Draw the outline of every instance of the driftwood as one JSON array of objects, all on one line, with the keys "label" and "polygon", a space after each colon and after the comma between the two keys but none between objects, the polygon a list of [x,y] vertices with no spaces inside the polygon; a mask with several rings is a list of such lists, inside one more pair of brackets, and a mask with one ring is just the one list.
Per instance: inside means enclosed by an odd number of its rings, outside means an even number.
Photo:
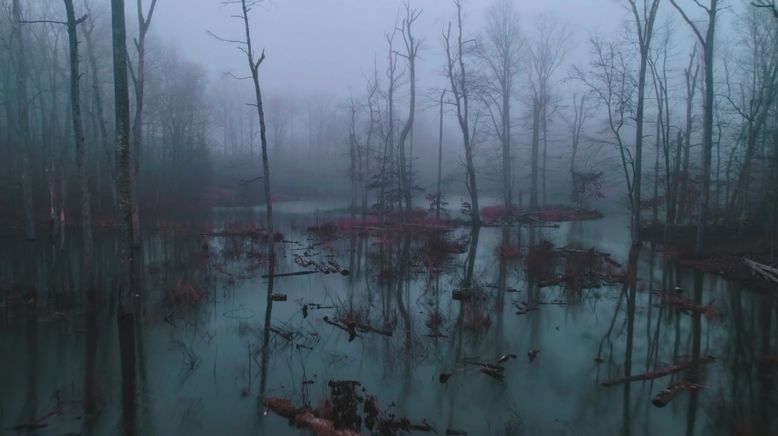
[{"label": "driftwood", "polygon": [[307,270],[309,271],[301,271],[286,273],[271,274],[267,274],[260,276],[263,278],[277,278],[282,277],[297,276],[315,274],[319,272],[317,271],[313,271]]},{"label": "driftwood", "polygon": [[342,330],[349,334],[349,342],[352,342],[355,338],[359,336],[356,332],[356,326],[353,322],[347,326],[342,325],[339,323],[331,320],[326,316],[322,318],[324,322],[333,326],[337,327]]},{"label": "driftwood", "polygon": [[655,371],[638,374],[627,377],[622,377],[606,380],[601,383],[603,386],[608,387],[629,382],[655,379],[687,370],[712,362],[715,358],[712,356],[706,356],[704,357],[677,364],[664,369]]},{"label": "driftwood", "polygon": [[684,379],[684,380],[671,383],[667,388],[659,392],[652,401],[653,405],[660,408],[665,406],[677,396],[677,395],[686,390],[699,389],[699,385]]},{"label": "driftwood", "polygon": [[770,266],[759,263],[747,258],[742,259],[746,265],[751,269],[753,273],[760,276],[766,280],[774,283],[778,283],[778,269]]}]

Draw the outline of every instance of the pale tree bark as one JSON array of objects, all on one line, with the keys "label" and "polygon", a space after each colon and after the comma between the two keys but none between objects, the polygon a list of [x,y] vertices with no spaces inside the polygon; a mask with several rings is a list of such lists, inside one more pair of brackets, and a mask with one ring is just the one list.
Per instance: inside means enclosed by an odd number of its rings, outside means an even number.
[{"label": "pale tree bark", "polygon": [[409,105],[409,112],[408,117],[400,133],[398,142],[399,150],[399,159],[401,190],[404,201],[405,218],[407,219],[411,211],[412,193],[412,179],[406,157],[405,145],[409,135],[413,128],[415,117],[416,95],[416,60],[420,46],[420,42],[414,38],[412,29],[413,23],[417,20],[422,12],[411,9],[408,3],[405,4],[406,14],[403,20],[401,31],[405,48],[405,53],[399,55],[407,60],[408,65],[410,94]]},{"label": "pale tree bark", "polygon": [[67,18],[67,29],[69,41],[70,65],[71,115],[76,152],[76,160],[80,198],[80,204],[83,250],[84,254],[83,259],[87,287],[93,286],[93,242],[91,212],[91,205],[85,146],[85,137],[82,120],[81,103],[79,54],[78,45],[78,25],[84,22],[86,16],[77,19],[72,0],[63,0],[65,5]]},{"label": "pale tree bark", "polygon": [[699,25],[695,23],[679,5],[676,0],[670,0],[671,3],[681,15],[699,41],[703,51],[704,81],[703,112],[703,133],[702,144],[703,152],[702,175],[702,189],[700,205],[700,214],[697,225],[697,233],[695,249],[695,254],[700,257],[703,253],[705,248],[706,227],[709,219],[709,212],[711,177],[711,170],[713,139],[714,93],[714,38],[719,9],[719,0],[710,0],[709,5],[705,6],[701,2],[695,1],[698,6],[703,9],[707,18],[707,28],[704,35],[701,31]]},{"label": "pale tree bark", "polygon": [[445,96],[447,90],[444,87],[439,100],[439,138],[437,164],[437,178],[436,201],[436,219],[440,220],[441,202],[441,193],[442,171],[443,140],[443,119],[444,111],[443,107]]},{"label": "pale tree bark", "polygon": [[638,7],[637,0],[628,0],[634,20],[635,29],[637,33],[640,57],[640,64],[638,74],[638,86],[637,90],[635,148],[634,159],[633,190],[631,234],[633,245],[640,245],[641,207],[642,167],[643,129],[645,106],[645,92],[648,61],[654,29],[654,25],[659,6],[660,0],[642,0],[641,7]]},{"label": "pale tree bark", "polygon": [[132,210],[133,240],[133,246],[140,247],[140,225],[139,212],[140,178],[139,174],[140,166],[140,159],[143,137],[143,113],[144,103],[146,38],[156,6],[157,0],[152,0],[148,13],[144,16],[143,0],[137,0],[138,37],[134,41],[137,52],[137,71],[131,70],[135,93],[135,111],[132,129],[132,147],[131,151],[133,180],[131,193],[133,206]]},{"label": "pale tree bark", "polygon": [[21,148],[22,161],[21,166],[22,206],[24,221],[24,236],[26,240],[36,240],[36,232],[33,201],[31,165],[30,160],[31,150],[29,116],[29,105],[27,91],[27,83],[28,77],[25,41],[22,23],[22,12],[19,0],[12,0],[12,33],[11,44],[15,68],[15,90],[16,104],[14,122],[14,137],[16,145]]},{"label": "pale tree bark", "polygon": [[473,140],[471,129],[468,72],[465,66],[465,42],[463,38],[462,4],[461,0],[453,0],[457,11],[457,32],[456,46],[452,47],[451,28],[451,22],[443,33],[447,61],[446,70],[456,110],[457,119],[462,135],[466,161],[467,187],[471,201],[471,224],[476,227],[480,225],[480,212],[478,204],[478,196],[475,166],[473,152]]}]

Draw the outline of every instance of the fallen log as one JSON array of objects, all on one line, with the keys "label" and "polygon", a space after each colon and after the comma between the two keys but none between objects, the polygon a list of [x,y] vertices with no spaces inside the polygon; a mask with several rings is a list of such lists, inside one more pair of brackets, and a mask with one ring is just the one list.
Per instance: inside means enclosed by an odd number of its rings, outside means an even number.
[{"label": "fallen log", "polygon": [[774,283],[778,283],[778,269],[770,266],[759,263],[747,258],[742,259],[746,265],[751,268],[752,272],[760,276],[766,280]]},{"label": "fallen log", "polygon": [[607,387],[635,381],[651,380],[680,372],[713,362],[716,359],[712,356],[704,356],[706,357],[696,359],[671,366],[667,368],[660,370],[633,375],[628,377],[622,377],[606,380],[601,383],[603,386]]},{"label": "fallen log", "polygon": [[300,271],[287,273],[269,274],[262,275],[261,278],[277,278],[282,277],[297,276],[315,274],[319,272],[317,271],[313,271],[307,270],[305,271]]}]

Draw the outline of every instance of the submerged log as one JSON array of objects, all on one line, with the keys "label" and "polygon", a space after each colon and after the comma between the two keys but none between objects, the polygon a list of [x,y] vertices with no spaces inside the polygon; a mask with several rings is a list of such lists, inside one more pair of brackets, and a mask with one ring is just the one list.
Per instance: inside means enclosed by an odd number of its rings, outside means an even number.
[{"label": "submerged log", "polygon": [[691,369],[713,362],[716,359],[712,356],[705,356],[705,357],[677,364],[667,368],[660,370],[638,374],[627,377],[622,377],[606,380],[601,383],[603,386],[608,387],[625,383],[636,381],[651,380]]}]

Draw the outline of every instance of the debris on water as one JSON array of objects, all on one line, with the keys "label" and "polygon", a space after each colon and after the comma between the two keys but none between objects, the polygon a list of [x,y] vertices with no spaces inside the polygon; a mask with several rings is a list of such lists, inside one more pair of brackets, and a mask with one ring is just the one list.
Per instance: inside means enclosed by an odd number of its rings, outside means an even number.
[{"label": "debris on water", "polygon": [[486,367],[484,367],[479,369],[481,372],[495,379],[500,381],[504,381],[505,377],[505,376],[502,371],[501,371]]},{"label": "debris on water", "polygon": [[510,359],[514,359],[518,356],[514,353],[506,353],[508,354],[504,354],[498,359],[498,363],[502,363]]},{"label": "debris on water", "polygon": [[659,295],[661,303],[666,306],[673,307],[685,313],[699,313],[711,320],[717,320],[722,317],[722,313],[718,308],[714,306],[714,301],[709,302],[707,305],[698,304],[693,301],[675,293],[660,291],[652,291],[652,294]]},{"label": "debris on water", "polygon": [[439,376],[439,382],[442,384],[448,383],[447,382],[452,375],[453,374],[447,373],[441,373]]},{"label": "debris on water", "polygon": [[540,350],[533,349],[529,351],[528,350],[527,356],[528,354],[529,361],[530,363],[534,361],[536,358],[540,351]]},{"label": "debris on water", "polygon": [[275,294],[275,293],[270,295],[270,300],[273,301],[278,302],[287,301],[288,298],[286,294]]}]

